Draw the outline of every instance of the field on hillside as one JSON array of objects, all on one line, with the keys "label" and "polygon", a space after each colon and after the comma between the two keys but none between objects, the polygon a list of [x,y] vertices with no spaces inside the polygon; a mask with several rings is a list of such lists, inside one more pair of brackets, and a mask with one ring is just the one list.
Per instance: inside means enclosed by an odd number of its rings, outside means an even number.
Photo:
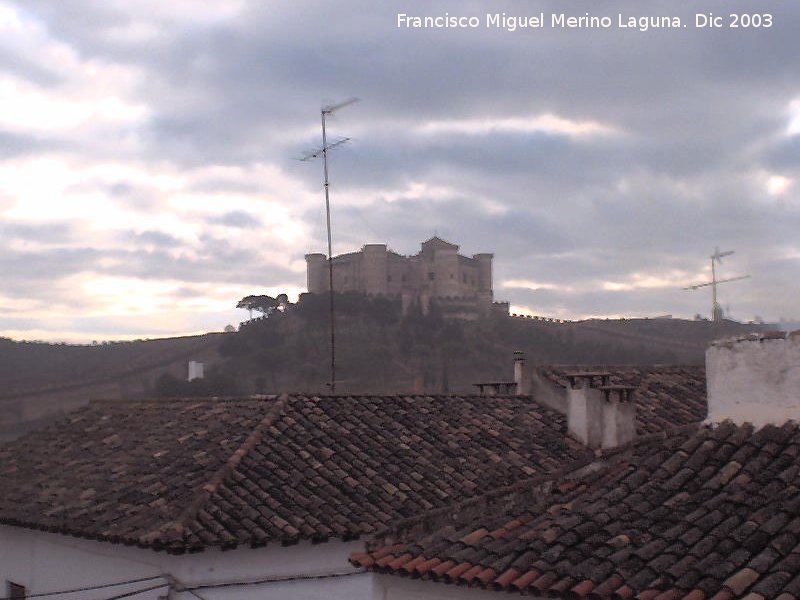
[{"label": "field on hillside", "polygon": [[[403,316],[396,300],[342,294],[337,297],[337,393],[474,392],[474,383],[512,380],[513,351],[524,351],[530,365],[567,364],[645,365],[650,364],[702,364],[707,343],[720,337],[743,334],[766,326],[669,319],[594,320],[562,322],[545,319],[495,316],[471,322],[446,320],[434,307],[426,316],[416,309]],[[327,393],[330,374],[330,335],[326,297],[305,294],[298,303],[244,324],[238,332],[87,346],[22,342],[0,339],[0,433],[33,422],[43,422],[97,398],[113,399],[152,396],[194,396],[294,392]],[[185,382],[188,360],[198,360],[207,364],[204,381]]]}]

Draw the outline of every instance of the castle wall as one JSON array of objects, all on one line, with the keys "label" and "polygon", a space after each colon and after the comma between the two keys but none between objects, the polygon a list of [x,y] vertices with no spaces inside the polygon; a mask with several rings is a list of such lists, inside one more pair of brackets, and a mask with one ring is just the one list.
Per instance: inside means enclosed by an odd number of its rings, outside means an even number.
[{"label": "castle wall", "polygon": [[409,291],[413,289],[410,279],[410,275],[411,259],[404,257],[392,252],[387,252],[387,280],[386,293],[392,295],[397,295],[401,294],[405,291]]},{"label": "castle wall", "polygon": [[475,260],[467,257],[459,256],[459,277],[461,288],[461,296],[471,296],[475,295],[478,289],[478,268]]},{"label": "castle wall", "polygon": [[[461,318],[473,318],[480,313],[487,313],[492,310],[492,253],[476,254],[471,258],[458,254],[458,246],[435,237],[422,244],[421,251],[416,255],[407,257],[388,250],[386,244],[366,244],[361,251],[333,257],[333,268],[334,289],[341,292],[352,291],[374,295],[403,296],[406,302],[438,298],[447,303],[447,311]],[[322,254],[306,254],[308,290],[313,293],[327,292],[329,288],[326,256]]]},{"label": "castle wall", "polygon": [[[362,257],[360,253],[352,253],[333,258],[333,273],[334,289],[339,292],[358,291],[364,291],[362,281],[361,270]],[[326,284],[325,291],[329,289]]]},{"label": "castle wall", "polygon": [[381,295],[388,293],[387,284],[388,273],[387,264],[387,248],[385,244],[370,244],[364,246],[361,253],[361,274],[360,289],[368,294]]}]

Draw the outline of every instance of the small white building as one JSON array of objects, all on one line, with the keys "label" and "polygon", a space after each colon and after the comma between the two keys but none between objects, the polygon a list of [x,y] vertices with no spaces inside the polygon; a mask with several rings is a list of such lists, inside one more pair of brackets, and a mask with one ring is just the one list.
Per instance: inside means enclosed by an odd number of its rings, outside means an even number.
[{"label": "small white building", "polygon": [[160,598],[223,600],[254,598],[293,598],[309,600],[372,598],[372,576],[346,563],[350,553],[363,548],[363,542],[332,542],[314,545],[307,541],[287,548],[278,544],[256,549],[246,547],[226,551],[211,549],[198,553],[177,555],[118,544],[84,539],[0,524],[0,578],[24,588],[29,595],[78,590],[73,593],[61,593],[52,597],[64,600],[104,600],[127,597],[143,600],[156,600]]}]

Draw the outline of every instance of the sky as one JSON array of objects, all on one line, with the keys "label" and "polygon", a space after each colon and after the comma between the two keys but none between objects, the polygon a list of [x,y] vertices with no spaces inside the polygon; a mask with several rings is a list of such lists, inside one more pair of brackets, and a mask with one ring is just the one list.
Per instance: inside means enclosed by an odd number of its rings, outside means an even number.
[{"label": "sky", "polygon": [[[750,274],[752,278],[720,286],[720,303],[736,319],[800,319],[800,68],[800,4],[791,0],[698,0],[692,3],[588,0],[328,1],[49,0],[0,1],[0,337],[76,342],[156,337],[218,331],[247,317],[234,306],[243,295],[287,293],[292,300],[306,289],[304,253],[327,251],[321,162],[296,159],[321,144],[320,107],[353,97],[361,99],[328,119],[329,139],[352,138],[329,153],[334,254],[356,250],[366,243],[383,243],[408,256],[433,234],[460,245],[463,254],[494,252],[494,298],[510,301],[512,312],[570,319],[710,314],[710,291],[681,289],[708,280],[713,249],[736,250],[717,269],[720,278]],[[398,15],[477,17],[477,28],[398,28]],[[609,16],[611,27],[552,28],[551,14]],[[485,27],[486,14],[545,17],[545,28]],[[683,28],[618,27],[619,17],[678,17]],[[771,28],[732,28],[730,14],[771,14]],[[721,17],[721,27],[697,27],[696,13]]]}]

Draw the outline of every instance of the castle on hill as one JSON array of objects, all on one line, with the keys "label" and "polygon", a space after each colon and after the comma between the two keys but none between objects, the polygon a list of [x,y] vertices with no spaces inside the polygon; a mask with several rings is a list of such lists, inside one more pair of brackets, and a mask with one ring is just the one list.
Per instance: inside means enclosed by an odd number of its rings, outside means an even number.
[{"label": "castle on hill", "polygon": [[[458,254],[459,246],[435,236],[421,244],[421,252],[412,256],[404,256],[388,249],[385,244],[365,244],[360,251],[333,257],[333,287],[336,292],[358,292],[366,294],[402,297],[404,314],[414,303],[420,303],[423,313],[427,313],[432,299],[446,317],[472,319],[494,312],[508,314],[508,302],[493,302],[492,271],[493,253],[480,253],[469,257]],[[329,291],[329,276],[326,255],[319,253],[305,255],[307,267],[307,284],[309,293],[321,293]]]}]

